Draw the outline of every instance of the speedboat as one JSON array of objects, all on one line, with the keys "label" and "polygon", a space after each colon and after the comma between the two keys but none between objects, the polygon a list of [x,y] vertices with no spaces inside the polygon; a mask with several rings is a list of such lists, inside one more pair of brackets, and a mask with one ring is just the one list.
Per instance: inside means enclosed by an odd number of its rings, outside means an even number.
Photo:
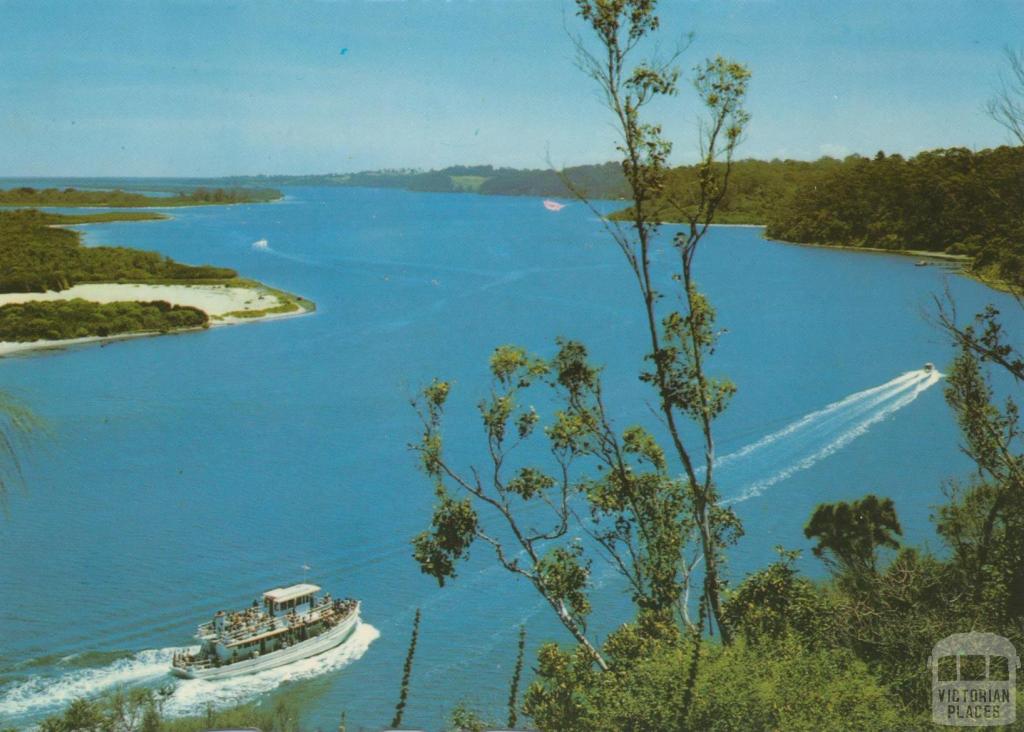
[{"label": "speedboat", "polygon": [[320,586],[303,583],[274,589],[262,593],[262,604],[254,599],[252,606],[233,612],[217,611],[210,622],[199,624],[196,636],[202,644],[196,649],[175,654],[170,671],[175,676],[188,679],[217,679],[257,672],[287,664],[322,653],[344,643],[352,634],[359,622],[360,602],[353,599],[332,599],[329,593],[319,596]]},{"label": "speedboat", "polygon": [[926,362],[923,367],[924,372],[932,372],[935,368],[933,363],[931,362]]}]

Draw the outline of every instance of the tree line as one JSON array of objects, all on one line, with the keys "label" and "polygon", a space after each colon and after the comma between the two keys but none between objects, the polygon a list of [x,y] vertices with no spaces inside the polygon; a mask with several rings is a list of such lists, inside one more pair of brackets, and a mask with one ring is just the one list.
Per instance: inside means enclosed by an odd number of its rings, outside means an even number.
[{"label": "tree line", "polygon": [[165,301],[97,303],[80,299],[71,300],[37,301],[0,306],[0,341],[27,342],[43,339],[52,340],[146,332],[166,332],[174,330],[207,326],[209,321],[205,312],[195,307],[172,305]]},{"label": "tree line", "polygon": [[969,255],[973,258],[976,272],[1018,285],[1024,284],[1024,176],[1024,147],[1003,147],[975,152],[961,147],[928,151],[909,159],[880,152],[873,158],[850,156],[811,181],[803,181],[767,211],[767,236],[794,242],[890,249],[906,249]]},{"label": "tree line", "polygon": [[[100,214],[96,216],[67,216],[28,209],[0,213],[0,292],[39,292],[49,290],[65,290],[76,284],[90,282],[219,281],[237,278],[237,273],[230,268],[185,265],[156,253],[115,246],[83,247],[79,232],[59,227],[68,224],[140,218],[139,214]],[[160,218],[153,214],[145,214],[145,218]]]},{"label": "tree line", "polygon": [[198,187],[190,191],[177,192],[169,196],[153,196],[121,190],[83,190],[70,187],[62,189],[53,188],[37,189],[30,187],[19,187],[0,191],[0,206],[92,206],[115,207],[169,207],[211,204],[225,204],[267,202],[281,197],[281,192],[267,188],[234,188],[230,189]]}]

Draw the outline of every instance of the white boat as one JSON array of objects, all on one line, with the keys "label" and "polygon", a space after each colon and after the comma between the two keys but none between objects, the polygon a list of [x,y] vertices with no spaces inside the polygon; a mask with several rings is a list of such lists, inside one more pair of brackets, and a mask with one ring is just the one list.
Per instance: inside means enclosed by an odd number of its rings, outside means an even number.
[{"label": "white boat", "polygon": [[303,583],[264,592],[262,607],[257,600],[248,608],[233,612],[218,611],[210,622],[199,625],[197,637],[202,642],[197,650],[175,654],[170,671],[173,675],[188,679],[217,679],[257,672],[284,665],[322,653],[343,643],[349,638],[359,622],[360,603],[355,599],[333,600],[328,593],[318,597],[320,586]]}]

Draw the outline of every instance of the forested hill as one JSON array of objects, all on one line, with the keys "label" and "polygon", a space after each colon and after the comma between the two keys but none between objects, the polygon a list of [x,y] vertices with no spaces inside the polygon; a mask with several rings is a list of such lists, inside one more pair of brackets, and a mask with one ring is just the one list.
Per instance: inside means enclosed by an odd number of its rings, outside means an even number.
[{"label": "forested hill", "polygon": [[812,180],[804,181],[767,211],[767,237],[789,241],[816,244],[918,250],[968,255],[974,258],[973,269],[982,276],[1018,285],[1024,284],[1024,147],[1002,147],[978,152],[957,148],[928,151],[909,159],[880,153],[873,158],[849,157]]},{"label": "forested hill", "polygon": [[[205,181],[211,185],[287,186],[292,185],[392,188],[422,192],[469,192],[487,195],[514,195],[544,197],[571,198],[576,196],[566,183],[566,178],[575,190],[594,200],[618,200],[628,198],[630,193],[619,163],[569,167],[559,172],[549,169],[522,170],[489,166],[456,166],[434,171],[392,170],[309,176],[271,176],[237,177]],[[816,162],[743,160],[736,162],[730,190],[719,213],[718,220],[723,223],[764,223],[769,209],[803,182],[811,181],[841,163],[829,157]],[[670,170],[667,189],[675,197],[686,196],[696,185],[696,171],[691,165]],[[666,220],[673,220],[666,208],[664,212]]]},{"label": "forested hill", "polygon": [[[393,188],[421,192],[468,192],[486,195],[510,195],[563,198],[574,198],[575,194],[566,183],[566,178],[575,190],[594,200],[621,200],[629,197],[629,189],[619,163],[569,167],[559,172],[549,169],[522,170],[485,165],[473,166],[455,166],[433,171],[389,170],[341,174],[297,176],[256,176],[204,180],[205,185],[232,186],[344,186],[378,188]],[[811,183],[843,163],[831,158],[823,158],[817,162],[741,160],[735,163],[728,193],[716,217],[718,223],[763,224],[771,210],[803,184]],[[692,166],[682,166],[669,171],[666,189],[674,201],[687,200],[696,187],[696,169]],[[667,205],[657,207],[655,217],[667,221],[678,221],[678,217]]]},{"label": "forested hill", "polygon": [[[347,174],[288,176],[251,176],[216,179],[216,184],[229,185],[287,186],[292,185],[391,188],[422,192],[468,192],[493,195],[516,195],[546,197],[567,197],[573,195],[558,173],[550,169],[525,170],[506,168],[496,168],[490,165],[454,166],[439,170],[423,171],[411,169],[369,171]],[[567,167],[563,172],[574,186],[593,199],[622,199],[630,194],[618,163]]]},{"label": "forested hill", "polygon": [[[751,159],[734,162],[725,196],[715,216],[716,223],[739,224],[764,224],[772,213],[803,186],[814,186],[818,181],[843,165],[841,161],[827,157],[814,162],[787,160],[764,161]],[[697,168],[693,166],[682,166],[669,170],[662,199],[653,204],[648,218],[664,222],[685,222],[685,215],[680,214],[680,206],[684,210],[694,203],[698,188]],[[631,216],[631,208],[614,213],[611,218],[622,219]]]}]

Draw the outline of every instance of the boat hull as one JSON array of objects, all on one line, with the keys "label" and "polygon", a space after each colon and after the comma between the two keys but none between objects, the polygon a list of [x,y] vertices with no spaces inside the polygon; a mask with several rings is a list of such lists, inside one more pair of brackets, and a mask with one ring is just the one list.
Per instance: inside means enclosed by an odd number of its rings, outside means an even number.
[{"label": "boat hull", "polygon": [[352,635],[360,620],[358,608],[351,615],[329,630],[315,637],[295,644],[287,648],[274,651],[265,655],[212,668],[172,667],[170,673],[181,678],[212,680],[256,673],[288,664],[323,653],[343,643]]}]

